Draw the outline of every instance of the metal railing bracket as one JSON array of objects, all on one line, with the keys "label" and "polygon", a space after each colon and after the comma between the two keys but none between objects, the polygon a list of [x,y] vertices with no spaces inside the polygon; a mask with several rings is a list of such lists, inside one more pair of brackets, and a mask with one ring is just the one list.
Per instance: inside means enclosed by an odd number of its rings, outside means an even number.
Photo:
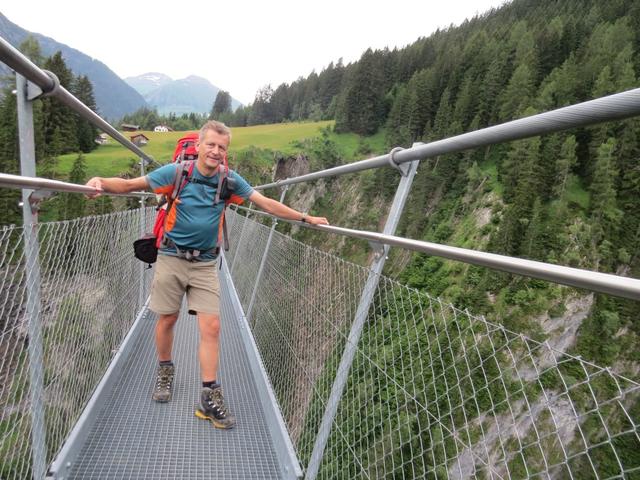
[{"label": "metal railing bracket", "polygon": [[401,147],[394,147],[389,153],[388,161],[391,166],[396,169],[400,172],[402,176],[406,177],[409,173],[410,168],[410,164],[404,163],[406,164],[401,164],[396,161],[395,155],[401,151],[405,149]]}]

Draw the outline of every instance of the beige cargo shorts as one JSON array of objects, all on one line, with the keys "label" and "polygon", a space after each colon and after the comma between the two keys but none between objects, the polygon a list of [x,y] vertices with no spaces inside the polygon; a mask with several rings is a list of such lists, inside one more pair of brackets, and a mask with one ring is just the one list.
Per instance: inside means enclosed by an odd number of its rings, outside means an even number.
[{"label": "beige cargo shorts", "polygon": [[217,268],[219,264],[217,260],[201,262],[192,262],[174,256],[159,254],[157,260],[151,290],[150,309],[158,314],[170,314],[178,312],[181,306],[183,297],[186,292],[189,311],[201,313],[206,313],[219,315],[220,291]]}]

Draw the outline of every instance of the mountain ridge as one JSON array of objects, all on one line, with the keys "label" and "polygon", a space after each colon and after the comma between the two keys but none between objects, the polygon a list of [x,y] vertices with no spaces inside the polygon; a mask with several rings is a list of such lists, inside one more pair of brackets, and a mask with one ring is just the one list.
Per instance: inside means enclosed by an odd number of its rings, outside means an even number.
[{"label": "mountain ridge", "polygon": [[[142,95],[149,106],[157,109],[158,113],[164,115],[172,113],[179,115],[187,113],[208,113],[211,109],[218,93],[221,89],[205,78],[194,75],[190,75],[184,78],[174,80],[166,74],[155,72],[148,72],[140,75],[123,79]],[[231,109],[234,110],[243,104],[232,97]]]},{"label": "mountain ridge", "polygon": [[[0,13],[0,35],[16,48],[30,35],[38,41],[43,56],[50,56],[60,50],[68,67],[77,76],[86,75],[92,83],[99,114],[108,119],[117,119],[138,109],[147,106],[143,96],[125,82],[106,65],[100,61],[91,57],[76,49],[39,33],[29,31],[10,21],[7,17]],[[10,75],[12,71],[5,65],[0,63],[0,75]]]}]

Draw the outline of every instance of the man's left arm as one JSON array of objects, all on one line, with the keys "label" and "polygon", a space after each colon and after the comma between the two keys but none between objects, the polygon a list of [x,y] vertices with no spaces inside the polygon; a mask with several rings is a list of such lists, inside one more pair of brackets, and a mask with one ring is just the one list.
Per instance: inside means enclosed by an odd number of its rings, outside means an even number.
[{"label": "man's left arm", "polygon": [[254,190],[252,194],[249,196],[249,200],[266,212],[284,219],[299,221],[303,221],[313,225],[328,225],[329,223],[325,217],[317,217],[304,214],[289,207],[278,201],[269,198]]}]

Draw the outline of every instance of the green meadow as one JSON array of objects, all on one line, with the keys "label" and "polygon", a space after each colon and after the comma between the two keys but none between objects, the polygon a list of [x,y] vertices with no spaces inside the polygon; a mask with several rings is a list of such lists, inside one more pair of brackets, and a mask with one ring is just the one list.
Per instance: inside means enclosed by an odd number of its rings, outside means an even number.
[{"label": "green meadow", "polygon": [[[333,126],[334,121],[322,121],[320,122],[294,123],[286,123],[233,128],[229,159],[233,160],[234,154],[250,147],[276,151],[289,155],[300,151],[299,143],[303,140],[321,135],[321,129]],[[85,155],[88,176],[114,176],[128,170],[131,160],[136,159],[135,154],[109,137],[108,143]],[[166,163],[171,157],[175,148],[177,140],[187,133],[183,131],[173,132],[121,132],[127,139],[138,133],[142,133],[149,138],[148,144],[142,147],[143,151],[161,163]],[[347,158],[354,155],[358,145],[358,136],[354,134],[342,134],[338,135],[332,133],[331,137],[338,143],[344,145],[344,153]],[[60,178],[66,178],[78,154],[68,154],[59,157],[56,176]]]}]

